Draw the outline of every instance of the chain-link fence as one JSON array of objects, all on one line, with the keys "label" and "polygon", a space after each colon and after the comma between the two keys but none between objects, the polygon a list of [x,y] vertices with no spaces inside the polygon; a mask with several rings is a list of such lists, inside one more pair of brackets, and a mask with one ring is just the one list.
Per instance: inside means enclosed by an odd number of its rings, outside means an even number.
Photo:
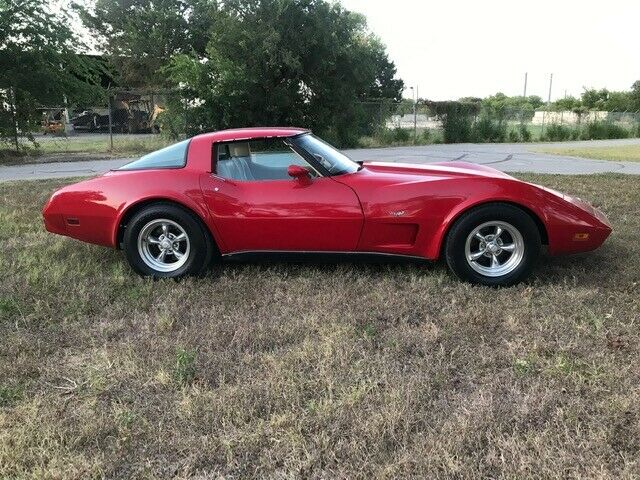
[{"label": "chain-link fence", "polygon": [[[495,108],[479,104],[471,108],[441,109],[438,103],[420,102],[416,104],[406,100],[401,102],[383,101],[360,102],[347,108],[358,113],[359,145],[366,146],[442,142],[493,142],[640,137],[640,112],[556,111]],[[41,129],[33,134],[37,149],[43,154],[63,156],[69,153],[89,155],[135,155],[159,148],[181,137],[187,136],[206,128],[191,122],[190,110],[200,107],[192,100],[187,100],[174,91],[110,91],[102,104],[81,106],[69,109],[60,106],[40,107]],[[19,141],[26,145],[32,143],[24,133]],[[453,105],[457,102],[439,102]]]}]

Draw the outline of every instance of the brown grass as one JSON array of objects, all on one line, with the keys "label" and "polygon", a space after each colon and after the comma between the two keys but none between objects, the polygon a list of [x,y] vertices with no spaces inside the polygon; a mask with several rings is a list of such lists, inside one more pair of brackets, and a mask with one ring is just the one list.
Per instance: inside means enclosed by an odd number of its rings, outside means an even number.
[{"label": "brown grass", "polygon": [[0,184],[0,263],[4,272],[0,288],[0,478],[396,478],[401,477],[490,478],[630,478],[640,476],[640,333],[640,190],[637,176],[522,176],[592,200],[608,214],[616,230],[602,249],[587,255],[543,260],[530,283],[500,291],[458,283],[441,265],[258,265],[228,266],[204,279],[155,282],[132,275],[121,253],[44,233],[39,216],[42,203],[60,181]]}]

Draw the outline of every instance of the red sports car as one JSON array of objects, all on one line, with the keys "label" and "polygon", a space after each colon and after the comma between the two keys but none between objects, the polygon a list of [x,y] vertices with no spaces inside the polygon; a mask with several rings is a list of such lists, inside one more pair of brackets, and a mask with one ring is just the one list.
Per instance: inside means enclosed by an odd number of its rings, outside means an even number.
[{"label": "red sports car", "polygon": [[54,193],[42,211],[48,231],[108,247],[123,249],[133,269],[144,276],[171,277],[203,273],[217,257],[253,258],[276,254],[332,254],[400,256],[432,260],[444,257],[451,270],[462,279],[486,285],[511,285],[528,277],[544,244],[551,255],[589,251],[601,246],[612,230],[604,214],[583,201],[538,185],[527,183],[485,166],[455,162],[426,165],[356,162],[302,128],[255,128],[222,131],[199,135],[150,154],[102,176],[67,186]]}]

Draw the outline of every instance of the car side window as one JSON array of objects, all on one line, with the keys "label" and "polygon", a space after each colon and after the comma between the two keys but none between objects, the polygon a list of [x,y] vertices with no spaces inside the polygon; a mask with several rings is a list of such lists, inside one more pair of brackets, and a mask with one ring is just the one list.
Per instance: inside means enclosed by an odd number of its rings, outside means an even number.
[{"label": "car side window", "polygon": [[153,152],[143,156],[139,159],[122,166],[117,170],[131,170],[152,169],[175,168],[183,168],[186,164],[187,151],[190,140],[183,141]]},{"label": "car side window", "polygon": [[304,158],[297,153],[282,139],[262,139],[221,143],[216,145],[215,172],[218,176],[232,180],[247,181],[262,181],[290,179],[287,170],[290,165],[297,165],[307,169],[312,177],[317,177],[318,173]]}]

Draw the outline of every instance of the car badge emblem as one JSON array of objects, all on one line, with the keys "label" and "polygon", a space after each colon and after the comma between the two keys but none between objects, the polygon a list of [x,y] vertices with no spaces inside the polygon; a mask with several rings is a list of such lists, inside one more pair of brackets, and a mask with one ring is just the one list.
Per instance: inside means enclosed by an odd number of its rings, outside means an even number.
[{"label": "car badge emblem", "polygon": [[403,210],[399,211],[392,211],[390,212],[392,216],[399,217],[404,215],[405,213],[405,211]]}]

